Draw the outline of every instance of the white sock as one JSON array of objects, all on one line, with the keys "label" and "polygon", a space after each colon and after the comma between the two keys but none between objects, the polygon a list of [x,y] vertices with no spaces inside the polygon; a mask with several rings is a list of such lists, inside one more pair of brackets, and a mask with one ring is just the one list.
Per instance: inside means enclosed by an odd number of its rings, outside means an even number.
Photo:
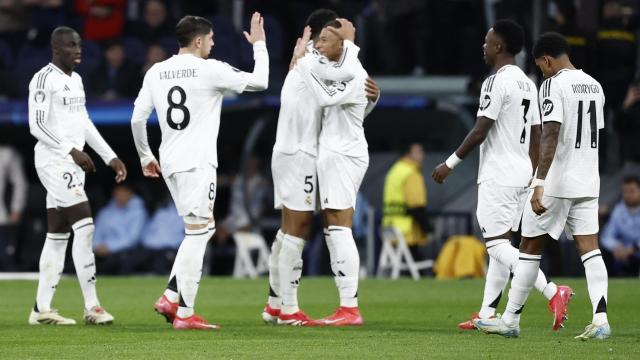
[{"label": "white sock", "polygon": [[[176,271],[176,263],[175,258],[173,263],[169,278],[169,281],[165,290],[163,294],[170,302],[175,303],[179,303],[179,296],[178,292],[176,276],[175,277]],[[212,237],[215,232],[215,222],[209,224],[207,229],[211,234]]]},{"label": "white sock", "polygon": [[[518,261],[519,254],[519,250],[511,245],[510,240],[504,239],[496,239],[498,240],[493,240],[487,243],[487,250],[490,256],[508,267],[511,272],[513,273]],[[554,296],[557,290],[556,284],[552,282],[548,282],[543,272],[539,270],[534,287],[544,295],[549,300]]]},{"label": "white sock", "polygon": [[179,297],[179,306],[177,316],[181,318],[188,318],[194,314],[195,301],[201,276],[204,256],[208,242],[215,230],[211,231],[205,227],[201,229],[195,230],[185,229],[185,238],[181,244],[175,259],[176,279]]},{"label": "white sock", "polygon": [[592,323],[600,325],[608,322],[607,315],[608,274],[600,250],[596,249],[581,256],[582,261],[585,269],[585,274],[587,281],[589,295],[592,303],[593,315]]},{"label": "white sock", "polygon": [[515,269],[514,276],[511,282],[511,288],[509,292],[509,298],[505,312],[502,317],[503,321],[509,326],[514,326],[518,324],[522,310],[529,294],[534,285],[539,269],[541,255],[535,255],[523,253],[519,253],[519,259]]},{"label": "white sock", "polygon": [[284,314],[292,314],[299,311],[297,295],[297,291],[301,277],[303,264],[302,257],[302,252],[304,247],[305,241],[300,238],[285,234],[283,238],[280,251],[278,264],[280,279],[280,294],[282,301],[281,312]]},{"label": "white sock", "polygon": [[83,295],[86,309],[90,309],[95,306],[99,306],[99,302],[96,289],[96,271],[95,260],[92,245],[93,237],[95,229],[92,218],[85,218],[76,222],[72,227],[74,234],[74,238],[72,246],[72,256],[77,275]]},{"label": "white sock", "polygon": [[331,262],[335,268],[336,282],[340,297],[340,306],[345,307],[358,307],[358,286],[360,263],[359,253],[353,237],[352,231],[349,227],[333,226],[329,226],[330,240],[335,250],[335,260]]},{"label": "white sock", "polygon": [[484,292],[482,304],[479,314],[480,319],[486,319],[495,315],[495,312],[498,305],[504,289],[509,279],[510,273],[509,268],[505,265],[499,262],[492,257],[490,257],[485,282]]},{"label": "white sock", "polygon": [[47,312],[51,310],[51,303],[61,276],[64,266],[66,249],[70,233],[47,233],[44,245],[41,254],[39,262],[39,279],[36,298],[36,305],[34,310],[41,312]]},{"label": "white sock", "polygon": [[280,309],[281,304],[280,291],[280,278],[278,265],[278,261],[282,244],[284,234],[279,228],[271,247],[271,253],[269,257],[269,292],[268,303],[271,308],[276,309]]}]

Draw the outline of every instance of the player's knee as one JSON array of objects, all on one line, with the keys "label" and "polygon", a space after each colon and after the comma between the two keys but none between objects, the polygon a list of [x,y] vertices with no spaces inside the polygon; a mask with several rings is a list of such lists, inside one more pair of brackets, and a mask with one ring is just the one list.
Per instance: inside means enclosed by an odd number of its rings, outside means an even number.
[{"label": "player's knee", "polygon": [[183,220],[185,224],[185,229],[190,230],[198,230],[207,228],[209,226],[210,222],[213,223],[212,219],[205,217],[198,216],[193,214],[189,214],[185,216],[184,215]]},{"label": "player's knee", "polygon": [[589,235],[585,236],[579,235],[574,235],[574,240],[576,248],[579,254],[582,255],[594,250],[599,249],[597,235]]},{"label": "player's knee", "polygon": [[545,239],[540,237],[534,238],[522,238],[519,249],[520,249],[520,252],[533,255],[538,255],[542,254],[544,247]]},{"label": "player's knee", "polygon": [[352,223],[352,211],[346,210],[341,210],[329,209],[325,211],[326,217],[326,222],[328,226],[336,226],[351,227]]}]

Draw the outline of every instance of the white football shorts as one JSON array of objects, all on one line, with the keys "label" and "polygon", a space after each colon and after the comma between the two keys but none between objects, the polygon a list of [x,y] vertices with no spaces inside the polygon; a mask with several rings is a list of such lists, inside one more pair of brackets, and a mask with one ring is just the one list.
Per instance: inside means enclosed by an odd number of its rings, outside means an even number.
[{"label": "white football shorts", "polygon": [[212,217],[216,195],[217,171],[213,165],[208,165],[204,167],[192,169],[188,171],[177,172],[164,177],[165,181],[173,199],[180,216],[194,216],[208,219]]},{"label": "white football shorts", "polygon": [[328,149],[320,147],[318,157],[317,166],[320,201],[321,209],[331,209],[342,210],[351,208],[355,209],[356,203],[356,196],[368,167],[369,161],[368,156],[362,157],[354,157],[346,156]]},{"label": "white football shorts", "polygon": [[88,201],[84,188],[85,178],[85,173],[76,163],[65,161],[49,162],[45,167],[36,167],[36,171],[41,182],[47,191],[46,200],[46,209],[66,208],[84,202]]},{"label": "white football shorts", "polygon": [[537,215],[533,212],[530,201],[533,191],[528,198],[523,217],[522,236],[529,237],[535,237],[545,234],[549,234],[553,239],[558,240],[566,225],[567,235],[590,235],[599,233],[598,212],[598,198],[591,197],[585,198],[560,198],[543,195],[542,203],[548,210],[541,215]]},{"label": "white football shorts", "polygon": [[489,238],[499,236],[511,231],[517,231],[519,227],[528,193],[527,187],[509,187],[499,185],[492,181],[487,181],[479,184],[478,189],[478,201],[476,214],[478,222],[484,238]]},{"label": "white football shorts", "polygon": [[286,154],[273,150],[271,164],[274,187],[274,205],[275,209],[281,209],[284,207],[291,210],[298,211],[315,211],[317,202],[317,186],[316,163],[316,157],[302,151],[298,151],[294,154]]}]

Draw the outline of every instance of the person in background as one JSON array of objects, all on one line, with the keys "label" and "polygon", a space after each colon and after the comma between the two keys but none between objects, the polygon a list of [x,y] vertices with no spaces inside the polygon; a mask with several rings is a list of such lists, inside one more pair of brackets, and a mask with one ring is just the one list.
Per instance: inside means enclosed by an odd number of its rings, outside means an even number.
[{"label": "person in background", "polygon": [[150,67],[159,62],[166,60],[168,56],[166,51],[161,45],[157,44],[151,44],[147,49],[146,60],[141,69],[140,73],[143,78]]},{"label": "person in background", "polygon": [[108,204],[98,212],[95,225],[94,248],[97,265],[101,273],[112,274],[130,274],[136,264],[131,260],[132,254],[139,242],[147,217],[147,212],[143,201],[128,184],[120,184],[115,186],[112,192],[112,198]]},{"label": "person in background", "polygon": [[175,205],[171,198],[167,197],[153,215],[147,224],[142,236],[141,245],[137,252],[136,267],[149,271],[155,274],[162,275],[170,271],[179,247],[184,236],[184,224],[182,219],[179,215]]},{"label": "person in background", "polygon": [[640,142],[637,140],[640,135],[640,79],[636,79],[629,87],[618,116],[618,123],[620,128],[622,157],[623,162],[632,162],[640,164]]},{"label": "person in background", "polygon": [[[18,152],[10,146],[4,144],[0,144],[0,270],[11,270],[14,265],[13,256],[15,252],[15,242],[16,228],[22,217],[22,213],[25,207],[27,191],[27,183],[22,163],[22,158]],[[10,198],[9,207],[5,202],[5,196],[7,189],[7,183],[10,183],[12,189]]]},{"label": "person in background", "polygon": [[609,219],[604,228],[601,237],[601,245],[611,256],[613,261],[609,265],[609,270],[613,276],[638,276],[640,263],[640,177],[636,176],[629,176],[623,181],[622,190],[623,200],[616,204]]},{"label": "person in background", "polygon": [[138,38],[147,44],[151,44],[159,40],[164,37],[169,37],[174,35],[174,26],[169,19],[166,6],[164,2],[159,0],[149,0],[144,4],[143,17],[142,21],[135,22],[127,31],[128,35]]},{"label": "person in background", "polygon": [[[255,156],[251,156],[246,166],[246,173],[239,174],[233,181],[232,185],[230,207],[228,216],[218,225],[218,230],[216,234],[216,239],[218,243],[224,243],[234,232],[239,230],[246,231],[251,231],[252,224],[251,219],[259,219],[264,210],[265,197],[269,189],[268,184],[264,176],[260,173],[258,160]],[[245,194],[249,196],[245,204]],[[249,208],[250,214],[247,211],[247,204]]]},{"label": "person in background", "polygon": [[141,82],[140,69],[126,58],[123,46],[120,42],[115,41],[107,45],[104,55],[104,62],[91,74],[89,82],[89,89],[92,95],[108,100],[119,98],[134,97]]},{"label": "person in background", "polygon": [[121,35],[124,27],[124,19],[126,0],[74,0],[74,11],[84,17],[84,28],[82,35],[82,39],[101,42],[116,39]]},{"label": "person in background", "polygon": [[421,253],[421,248],[427,244],[427,238],[428,224],[426,208],[427,202],[427,194],[425,182],[421,169],[425,156],[421,143],[410,143],[403,152],[402,156],[391,168],[385,178],[383,198],[383,216],[382,223],[384,227],[391,226],[396,227],[403,235],[415,260],[420,260],[424,258]]}]

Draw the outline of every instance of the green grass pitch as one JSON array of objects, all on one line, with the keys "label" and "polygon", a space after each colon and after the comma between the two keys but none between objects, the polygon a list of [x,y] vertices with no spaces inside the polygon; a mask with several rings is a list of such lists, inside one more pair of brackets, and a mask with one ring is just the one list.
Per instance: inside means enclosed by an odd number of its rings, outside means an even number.
[{"label": "green grass pitch", "polygon": [[[64,279],[58,288],[54,304],[63,314],[79,320],[79,325],[69,327],[29,326],[27,320],[36,289],[36,281],[0,281],[0,359],[50,358],[55,359],[261,359],[265,358],[286,359],[429,359],[433,358],[456,359],[464,358],[501,359],[513,358],[544,359],[552,358],[573,359],[640,358],[640,280],[611,280],[609,284],[609,317],[614,337],[605,341],[582,341],[574,340],[591,318],[591,308],[584,279],[565,280],[576,292],[570,307],[568,325],[558,332],[550,331],[551,318],[541,293],[532,292],[521,322],[521,338],[505,339],[497,336],[457,330],[456,325],[479,307],[483,282],[478,280],[446,281],[404,279],[397,281],[367,279],[361,282],[359,294],[365,325],[357,328],[305,328],[264,326],[259,316],[266,298],[267,280],[237,280],[222,278],[204,278],[201,283],[196,308],[207,319],[222,326],[222,330],[209,332],[175,331],[159,316],[152,311],[152,305],[161,292],[166,279],[153,277],[102,278],[98,282],[99,296],[104,307],[117,318],[112,326],[88,326],[81,324],[82,302],[78,284],[74,278]],[[337,295],[332,278],[304,278],[299,289],[300,305],[311,317],[321,317],[329,314],[337,304]]]}]

